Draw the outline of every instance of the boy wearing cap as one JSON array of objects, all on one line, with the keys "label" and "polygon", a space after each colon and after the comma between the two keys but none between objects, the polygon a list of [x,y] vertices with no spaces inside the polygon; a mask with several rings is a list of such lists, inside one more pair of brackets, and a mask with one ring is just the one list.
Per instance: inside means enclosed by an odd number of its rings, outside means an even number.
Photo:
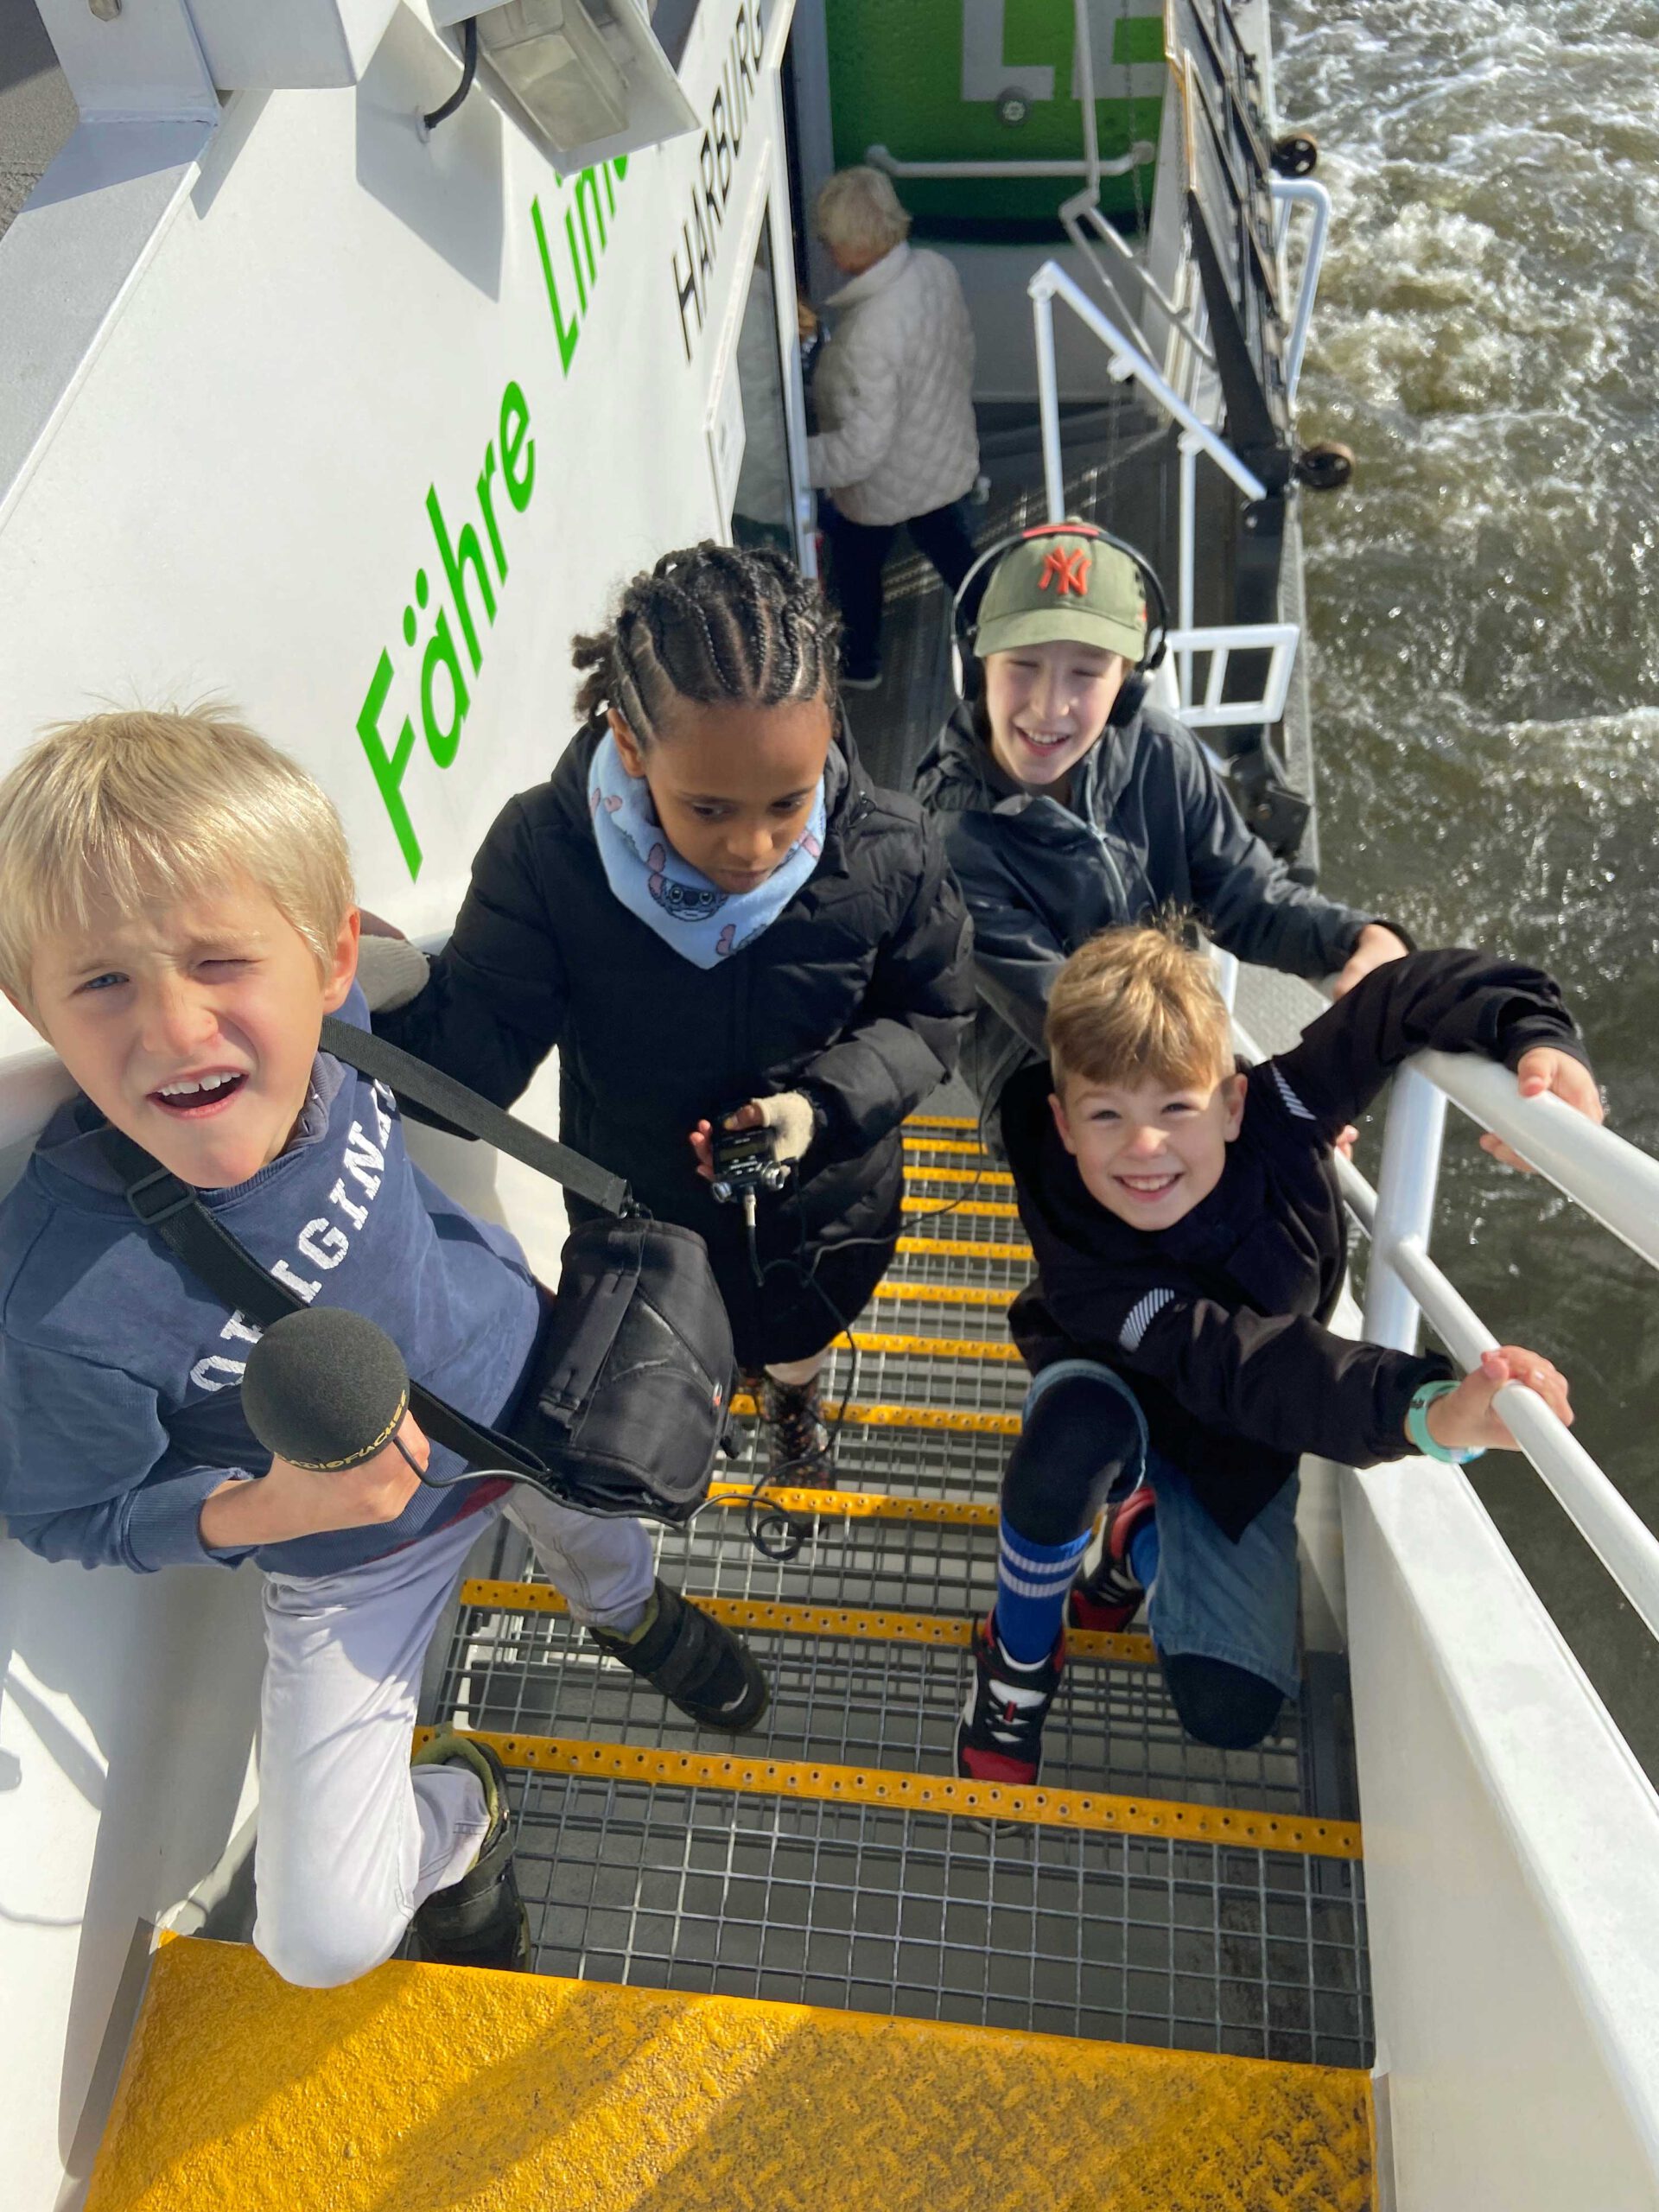
[{"label": "boy wearing cap", "polygon": [[1215,940],[1243,960],[1315,978],[1335,972],[1337,995],[1409,948],[1396,929],[1297,884],[1243,823],[1208,755],[1180,721],[1146,704],[1138,673],[1148,624],[1137,564],[1089,525],[1071,520],[1026,532],[996,558],[982,593],[960,702],[921,767],[918,796],[942,820],[949,857],[974,919],[978,1006],[963,1065],[994,1140],[1001,1090],[1019,1068],[1043,1058],[1043,1021],[1051,985],[1067,956],[1101,929],[1137,921],[1171,908],[1195,910]]}]

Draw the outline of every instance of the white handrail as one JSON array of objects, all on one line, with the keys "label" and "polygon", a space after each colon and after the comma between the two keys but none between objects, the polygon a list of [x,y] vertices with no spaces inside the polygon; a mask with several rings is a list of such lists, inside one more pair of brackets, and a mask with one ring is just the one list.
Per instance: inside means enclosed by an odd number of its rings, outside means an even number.
[{"label": "white handrail", "polygon": [[[1655,1266],[1659,1258],[1649,1247],[1659,1225],[1659,1162],[1551,1097],[1521,1100],[1510,1071],[1476,1055],[1424,1052],[1396,1071],[1387,1121],[1378,1191],[1341,1154],[1334,1159],[1339,1189],[1373,1242],[1363,1329],[1366,1340],[1414,1350],[1420,1311],[1466,1372],[1499,1342],[1428,1254],[1427,1243],[1439,1173],[1441,1132],[1448,1097],[1523,1154],[1568,1196],[1601,1220],[1613,1173],[1628,1177],[1629,1219],[1605,1224]],[[1535,1391],[1511,1382],[1497,1392],[1494,1405],[1523,1452],[1651,1633],[1659,1637],[1659,1541],[1604,1471]],[[1235,1046],[1252,1063],[1267,1057],[1235,1019]],[[1237,964],[1218,947],[1211,948],[1223,976]]]},{"label": "white handrail", "polygon": [[1214,367],[1214,358],[1189,324],[1179,305],[1164,294],[1143,261],[1137,259],[1101,210],[1099,186],[1102,176],[1121,174],[1137,164],[1136,156],[1154,160],[1157,149],[1138,141],[1124,159],[1103,164],[1099,154],[1093,61],[1093,42],[1089,0],[1074,0],[1075,93],[1082,109],[1085,181],[1082,188],[1062,203],[1057,214],[1070,239],[1123,311],[1137,346],[1149,360],[1154,352],[1117,286],[1083,231],[1085,219],[1098,238],[1109,247],[1169,317],[1174,328],[1206,365]]},{"label": "white handrail", "polygon": [[1215,368],[1215,356],[1177,302],[1164,292],[1141,259],[1138,259],[1092,199],[1079,194],[1061,206],[1058,218],[1072,243],[1094,270],[1101,282],[1116,299],[1129,322],[1131,334],[1144,357],[1153,359],[1154,349],[1131,314],[1118,285],[1083,232],[1083,221],[1086,219],[1099,239],[1114,250],[1125,267],[1163,311],[1185,344],[1205,367]]},{"label": "white handrail", "polygon": [[1287,397],[1294,403],[1297,391],[1332,215],[1332,200],[1326,188],[1311,179],[1271,179],[1271,194],[1281,212],[1278,226],[1278,243],[1282,246],[1287,230],[1291,207],[1302,204],[1312,210],[1312,226],[1305,259],[1300,274],[1285,364]]},{"label": "white handrail", "polygon": [[[1113,373],[1133,378],[1198,444],[1250,501],[1266,499],[1266,487],[1209,425],[1205,425],[1142,353],[1055,262],[1048,259],[1036,271],[1027,284],[1038,333],[1040,404],[1046,423],[1052,416],[1058,424],[1058,391],[1053,376],[1052,326],[1053,299],[1062,299],[1111,351]],[[1045,469],[1050,520],[1064,519],[1064,492],[1056,440],[1052,467],[1047,437],[1045,438]],[[1044,325],[1048,327],[1048,383],[1043,383]]]},{"label": "white handrail", "polygon": [[[865,162],[899,179],[948,180],[1030,178],[1069,178],[1090,175],[1090,164],[1084,160],[1060,158],[996,162],[917,162],[898,159],[884,144],[874,143],[865,149]],[[1098,162],[1096,175],[1118,175],[1155,159],[1156,148],[1147,142],[1136,141],[1124,156]]]},{"label": "white handrail", "polygon": [[1659,1268],[1659,1162],[1610,1129],[1594,1124],[1551,1096],[1524,1101],[1518,1095],[1513,1076],[1491,1061],[1472,1055],[1425,1052],[1412,1064],[1471,1118],[1507,1141],[1541,1174],[1651,1266]]},{"label": "white handrail", "polygon": [[[1648,1629],[1659,1638],[1659,1541],[1599,1467],[1535,1392],[1518,1383],[1508,1383],[1497,1393],[1493,1408]],[[1472,1371],[1484,1351],[1497,1348],[1498,1341],[1430,1257],[1421,1236],[1390,1234],[1381,1198],[1373,1236],[1372,1272],[1384,1268],[1403,1283],[1461,1368]]]}]

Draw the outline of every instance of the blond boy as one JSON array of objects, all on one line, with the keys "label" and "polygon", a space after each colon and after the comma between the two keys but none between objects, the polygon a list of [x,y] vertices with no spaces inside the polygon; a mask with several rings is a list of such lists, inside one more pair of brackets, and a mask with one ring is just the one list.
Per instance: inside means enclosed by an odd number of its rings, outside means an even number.
[{"label": "blond boy", "polygon": [[503,1770],[486,1748],[446,1736],[411,1770],[409,1751],[424,1651],[467,1554],[491,1515],[507,1510],[601,1647],[651,1680],[674,1659],[675,1700],[701,1720],[752,1726],[766,1698],[752,1659],[653,1574],[652,1544],[637,1522],[590,1519],[498,1479],[461,1479],[461,1463],[406,1423],[402,1441],[346,1473],[315,1474],[261,1450],[241,1414],[239,1380],[257,1328],[223,1305],[135,1215],[100,1136],[107,1123],[183,1180],[260,1262],[307,1301],[353,1307],[387,1331],[415,1376],[476,1421],[510,1422],[550,1307],[513,1238],[457,1206],[410,1165],[393,1096],[318,1048],[325,1014],[367,1026],[355,971],[359,925],[345,836],[328,798],[293,762],[223,714],[109,713],[48,734],[0,783],[0,987],[60,1055],[79,1089],[46,1128],[19,1184],[0,1205],[0,1505],[14,1536],[45,1558],[139,1571],[254,1561],[267,1578],[255,1943],[289,1980],[321,1986],[350,1980],[391,1955],[413,1916],[425,1957],[515,1967],[529,1961]]},{"label": "blond boy", "polygon": [[[1046,1020],[1049,1063],[1015,1076],[1003,1097],[1002,1133],[1039,1272],[1010,1315],[1014,1336],[1035,1377],[1003,1484],[998,1599],[976,1639],[976,1671],[957,1738],[963,1773],[1013,1782],[1036,1777],[1043,1722],[1064,1667],[1064,1627],[1121,1630],[1147,1597],[1150,1629],[1174,1704],[1189,1733],[1224,1748],[1246,1747],[1265,1737],[1296,1682],[1296,1467],[1304,1452],[1360,1466],[1417,1452],[1450,1460],[1513,1444],[1492,1403],[1505,1380],[1526,1381],[1568,1421],[1567,1385],[1546,1359],[1508,1345],[1460,1382],[1442,1354],[1409,1354],[1337,1335],[1327,1326],[1346,1270],[1345,1223],[1330,1160],[1333,1142],[1402,1061],[1421,1048],[1484,1052],[1516,1071],[1523,1096],[1548,1089],[1599,1120],[1596,1088],[1556,986],[1541,972],[1465,951],[1416,952],[1367,974],[1287,1052],[1246,1073],[1234,1066],[1229,1019],[1206,959],[1164,931],[1109,931],[1074,953],[1056,979]],[[1099,1557],[1082,1573],[1093,1523],[1105,1510]]]}]

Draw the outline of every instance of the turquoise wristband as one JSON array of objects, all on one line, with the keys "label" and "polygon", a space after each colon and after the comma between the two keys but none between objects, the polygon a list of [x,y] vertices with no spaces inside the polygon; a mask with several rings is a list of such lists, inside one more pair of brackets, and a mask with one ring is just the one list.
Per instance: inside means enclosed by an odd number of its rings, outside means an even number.
[{"label": "turquoise wristband", "polygon": [[1438,1380],[1423,1383],[1414,1393],[1408,1406],[1405,1423],[1407,1436],[1425,1454],[1444,1464],[1465,1465],[1483,1457],[1484,1447],[1467,1448],[1444,1446],[1435,1440],[1427,1426],[1427,1413],[1430,1403],[1459,1388],[1455,1381]]}]

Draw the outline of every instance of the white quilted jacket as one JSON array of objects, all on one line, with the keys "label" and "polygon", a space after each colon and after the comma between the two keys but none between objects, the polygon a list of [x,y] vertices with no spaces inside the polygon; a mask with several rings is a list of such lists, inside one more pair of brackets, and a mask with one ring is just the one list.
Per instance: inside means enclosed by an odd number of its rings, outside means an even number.
[{"label": "white quilted jacket", "polygon": [[947,505],[969,491],[979,470],[976,431],[971,397],[975,346],[968,312],[957,272],[943,256],[902,243],[826,302],[839,312],[833,338],[823,350],[814,374],[813,392],[823,433],[809,441],[810,481],[830,491],[839,511],[851,522],[870,524],[895,524]]}]

